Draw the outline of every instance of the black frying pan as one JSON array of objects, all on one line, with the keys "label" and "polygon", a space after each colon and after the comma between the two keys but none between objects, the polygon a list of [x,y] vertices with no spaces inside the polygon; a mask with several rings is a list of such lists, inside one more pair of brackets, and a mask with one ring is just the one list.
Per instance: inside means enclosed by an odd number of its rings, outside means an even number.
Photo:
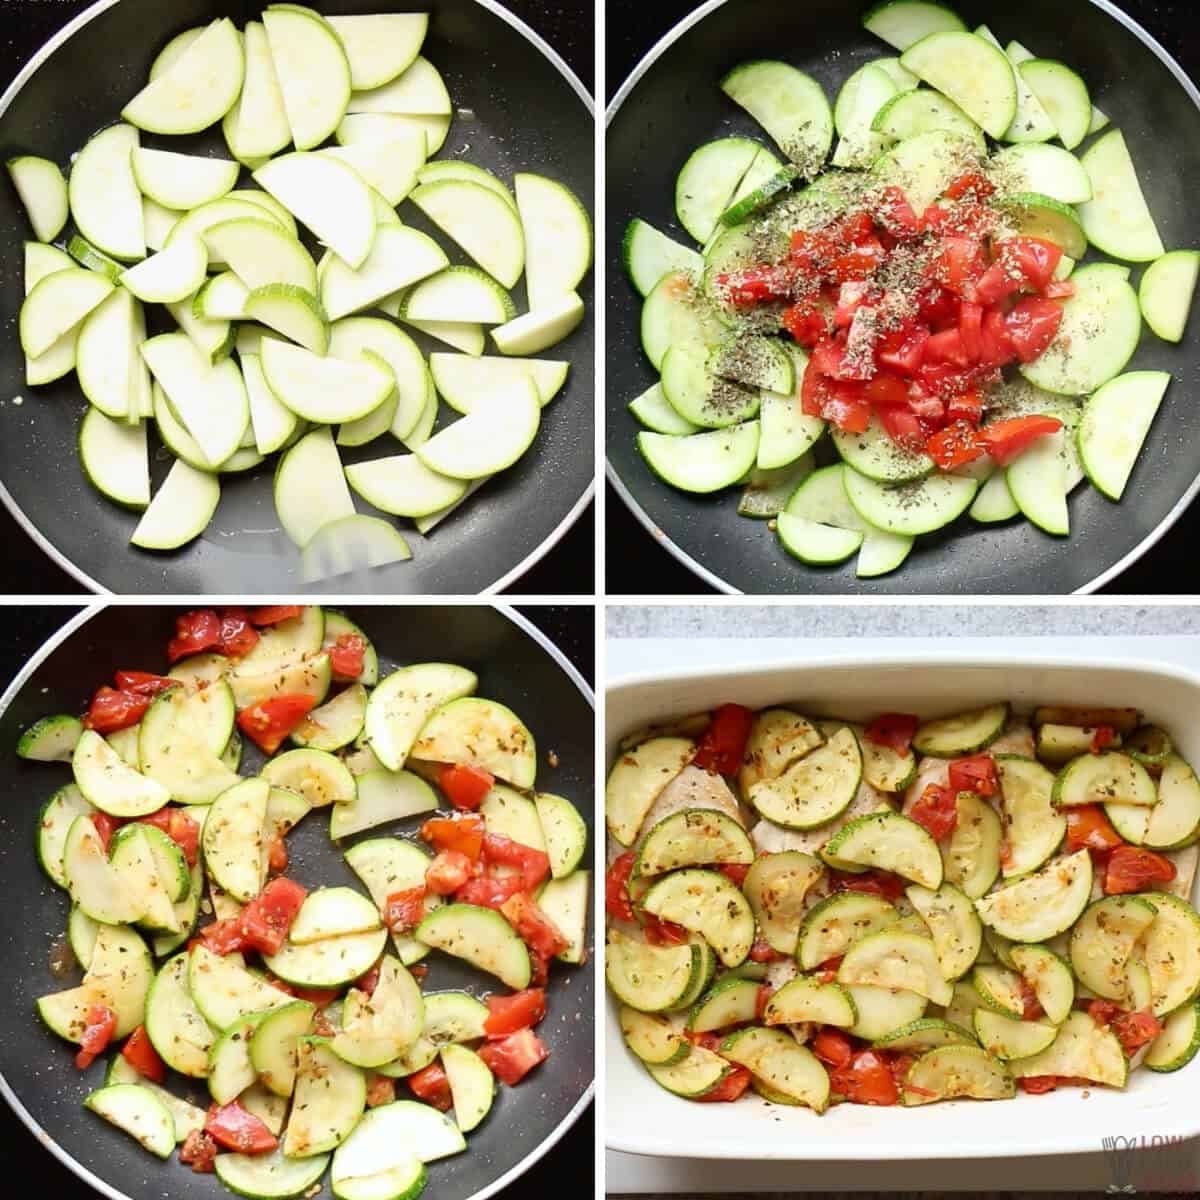
[{"label": "black frying pan", "polygon": [[[276,455],[245,476],[223,476],[221,505],[203,537],[169,556],[138,551],[127,544],[137,518],[96,493],[83,476],[76,452],[77,429],[86,405],[73,374],[45,388],[26,389],[15,323],[22,296],[22,241],[32,235],[14,190],[0,186],[0,328],[0,497],[46,552],[87,587],[125,594],[259,593],[300,590],[299,555],[279,527],[270,490]],[[589,204],[594,191],[593,122],[588,94],[555,52],[495,0],[323,0],[316,7],[330,14],[410,9],[433,13],[425,52],[444,74],[455,106],[474,115],[457,116],[439,158],[466,158],[510,181],[515,170],[531,169],[559,178]],[[547,411],[535,445],[516,466],[490,482],[425,539],[401,522],[414,553],[410,561],[366,573],[353,580],[353,593],[473,594],[501,587],[547,552],[584,508],[593,478],[593,327],[590,314],[577,332],[550,353],[572,362],[570,381]],[[0,101],[0,154],[37,153],[64,165],[90,134],[117,119],[122,105],[142,86],[154,56],[175,32],[227,14],[240,24],[257,16],[264,5],[225,0],[99,0],[46,45]],[[145,145],[229,156],[218,127],[193,138],[142,138]],[[346,462],[402,452],[393,438],[343,454]],[[404,222],[433,231],[422,213],[406,202],[399,211]],[[170,460],[152,449],[152,483],[160,484]],[[425,351],[451,349],[412,331]],[[467,261],[439,234],[453,262]],[[590,275],[580,293],[591,309]],[[524,312],[524,284],[513,297]],[[380,516],[359,499],[358,510]]]},{"label": "black frying pan", "polygon": [[[674,178],[690,151],[712,138],[738,132],[769,142],[757,124],[722,94],[717,83],[729,68],[751,58],[783,58],[816,76],[832,102],[842,82],[864,61],[893,52],[860,27],[867,0],[810,0],[803,4],[780,4],[770,0],[714,0],[683,21],[639,66],[609,107],[607,192],[609,261],[607,414],[609,476],[638,519],[679,559],[715,588],[752,593],[1068,593],[1097,589],[1145,551],[1168,529],[1200,488],[1200,442],[1193,412],[1200,353],[1194,333],[1176,348],[1146,332],[1130,368],[1168,369],[1175,378],[1122,504],[1113,505],[1085,484],[1071,498],[1072,534],[1068,540],[1053,539],[1022,520],[990,528],[963,518],[946,532],[920,538],[904,567],[879,580],[856,581],[853,563],[823,571],[791,561],[766,525],[736,516],[736,492],[705,498],[678,493],[653,477],[635,448],[637,425],[625,406],[656,378],[638,343],[640,299],[626,279],[618,258],[621,234],[628,220],[639,215],[691,245],[673,215]],[[1124,132],[1167,248],[1200,245],[1194,198],[1200,185],[1200,93],[1170,56],[1138,25],[1107,0],[1045,0],[1032,6],[995,0],[964,0],[952,3],[970,27],[986,21],[1003,43],[1015,38],[1045,57],[1062,59],[1080,71],[1099,105]]]},{"label": "black frying pan", "polygon": [[[68,897],[45,879],[35,859],[34,838],[41,802],[70,778],[69,766],[25,763],[11,751],[19,731],[42,713],[82,710],[93,689],[120,666],[164,667],[164,645],[173,627],[173,609],[109,607],[74,619],[37,651],[0,701],[0,894],[5,914],[0,921],[0,991],[5,997],[0,1040],[0,1091],[39,1140],[82,1179],[114,1200],[170,1195],[174,1200],[212,1200],[230,1194],[211,1176],[196,1176],[174,1158],[163,1163],[79,1105],[89,1090],[102,1084],[103,1061],[84,1073],[75,1071],[70,1048],[42,1026],[33,1008],[36,996],[63,986],[48,973],[49,947],[65,927]],[[383,671],[436,654],[478,672],[480,693],[510,705],[530,724],[539,745],[538,786],[570,796],[593,829],[593,712],[591,691],[560,651],[524,618],[506,611],[473,607],[366,607],[349,613],[377,645]],[[594,960],[582,967],[555,967],[549,991],[549,1016],[538,1029],[551,1049],[551,1059],[517,1088],[499,1087],[494,1110],[470,1138],[467,1152],[429,1166],[429,1195],[440,1200],[480,1200],[514,1181],[565,1133],[586,1108],[594,1075]],[[328,837],[327,813],[316,810],[288,838],[294,876],[307,886],[345,884],[361,888]],[[487,986],[483,975],[440,954],[430,956],[426,990],[465,988],[481,995]],[[419,819],[358,834],[347,841],[415,832]],[[188,1097],[205,1106],[206,1091],[193,1085]],[[590,622],[584,619],[582,639],[590,642]],[[248,753],[244,774],[258,764]],[[590,1187],[590,1147],[585,1152]],[[546,762],[553,749],[559,766]]]}]

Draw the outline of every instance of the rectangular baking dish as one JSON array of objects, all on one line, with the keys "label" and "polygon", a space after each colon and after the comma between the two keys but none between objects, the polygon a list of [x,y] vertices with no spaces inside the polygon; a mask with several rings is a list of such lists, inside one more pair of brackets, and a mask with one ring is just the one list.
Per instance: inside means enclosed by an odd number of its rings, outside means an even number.
[{"label": "rectangular baking dish", "polygon": [[[733,1104],[699,1104],[676,1097],[657,1086],[622,1042],[613,998],[608,995],[605,1022],[606,1145],[612,1149],[637,1154],[673,1157],[754,1160],[907,1160],[1064,1154],[1102,1151],[1105,1137],[1145,1136],[1171,1141],[1200,1134],[1200,1058],[1171,1075],[1137,1071],[1125,1092],[1073,1088],[1000,1102],[955,1101],[911,1109],[838,1105],[819,1117],[808,1109],[768,1105],[756,1096]],[[1025,652],[1015,661],[998,649],[996,654],[936,652],[914,657],[905,654],[813,659],[792,658],[770,667],[703,669],[625,678],[610,685],[606,694],[606,763],[612,763],[623,736],[648,724],[734,701],[754,708],[787,703],[810,715],[863,719],[890,709],[935,716],[1005,698],[1020,712],[1042,703],[1134,706],[1168,729],[1185,759],[1200,764],[1200,677],[1174,668],[1120,664]]]}]

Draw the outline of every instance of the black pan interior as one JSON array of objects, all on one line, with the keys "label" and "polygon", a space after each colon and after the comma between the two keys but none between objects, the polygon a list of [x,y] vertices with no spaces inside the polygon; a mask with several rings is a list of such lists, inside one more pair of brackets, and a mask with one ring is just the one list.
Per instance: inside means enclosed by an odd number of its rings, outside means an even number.
[{"label": "black pan interior", "polygon": [[[83,1074],[74,1069],[71,1049],[42,1026],[33,1008],[37,996],[64,986],[48,973],[49,949],[64,929],[70,902],[42,875],[33,849],[38,816],[43,801],[70,778],[69,766],[26,763],[7,750],[0,765],[0,885],[9,916],[0,923],[0,989],[6,997],[0,1052],[0,1074],[48,1139],[121,1197],[170,1196],[179,1200],[213,1199],[230,1194],[211,1176],[195,1175],[174,1159],[163,1163],[80,1106],[87,1092],[103,1083],[103,1059]],[[470,667],[479,674],[479,693],[509,705],[531,726],[539,746],[538,785],[571,798],[593,829],[593,709],[586,695],[533,637],[499,611],[486,607],[367,607],[348,612],[377,645],[383,670],[434,656]],[[444,1200],[465,1200],[492,1186],[546,1141],[578,1104],[592,1082],[594,969],[592,958],[582,967],[555,967],[549,991],[549,1014],[538,1030],[552,1051],[549,1061],[517,1088],[499,1087],[494,1111],[470,1137],[466,1153],[429,1166],[429,1194]],[[59,645],[37,668],[0,717],[0,744],[11,749],[21,729],[39,716],[52,711],[81,711],[93,690],[119,667],[164,668],[163,650],[174,623],[169,608],[106,608]],[[361,888],[328,836],[327,814],[316,810],[288,836],[292,875],[307,886],[345,884]],[[425,990],[465,988],[481,996],[487,987],[483,975],[442,955],[429,955]],[[382,835],[416,835],[418,818],[358,834],[347,843]],[[203,1083],[178,1093],[206,1106]],[[255,768],[248,749],[243,774]],[[555,768],[546,760],[550,750],[558,757]]]},{"label": "black pan interior", "polygon": [[[863,1],[819,0],[783,5],[770,0],[728,0],[673,42],[637,81],[608,126],[607,183],[609,266],[607,419],[609,464],[633,505],[713,583],[749,593],[1068,593],[1086,588],[1158,529],[1200,475],[1200,450],[1194,408],[1200,353],[1194,332],[1175,348],[1147,331],[1129,369],[1168,369],[1174,380],[1122,503],[1113,505],[1085,483],[1071,497],[1072,535],[1066,540],[1052,538],[1022,520],[991,528],[963,518],[946,532],[920,538],[905,566],[879,580],[856,581],[853,562],[821,571],[792,561],[766,525],[737,516],[735,492],[709,498],[686,496],[654,478],[635,448],[638,425],[625,406],[657,377],[639,348],[640,301],[619,264],[621,232],[638,215],[690,245],[673,212],[674,179],[689,153],[703,142],[735,132],[768,141],[758,125],[720,92],[717,81],[736,63],[757,58],[783,58],[817,77],[832,102],[842,82],[863,63],[892,51],[861,28]],[[953,5],[972,28],[985,21],[1003,43],[1016,38],[1043,57],[1062,59],[1083,74],[1097,105],[1123,130],[1167,248],[1193,247],[1200,239],[1194,199],[1200,184],[1200,99],[1112,6],[1081,0],[1045,0],[1035,5],[1013,5],[991,0],[966,0]]]},{"label": "black pan interior", "polygon": [[[22,297],[22,242],[31,235],[15,191],[0,187],[0,325],[5,331],[0,367],[0,476],[15,507],[66,561],[103,588],[122,594],[249,593],[301,589],[298,552],[279,527],[271,496],[274,456],[244,476],[222,476],[222,499],[214,520],[198,540],[172,554],[150,554],[127,545],[137,516],[117,507],[90,487],[76,457],[77,430],[86,406],[73,374],[41,389],[26,388],[15,324]],[[546,412],[536,443],[516,466],[490,482],[426,538],[401,522],[414,553],[411,561],[357,575],[353,593],[475,594],[489,587],[537,552],[583,497],[593,477],[593,328],[590,314],[578,331],[551,353],[572,362],[570,381]],[[440,158],[465,158],[510,180],[515,171],[530,169],[559,178],[589,204],[594,191],[592,115],[562,73],[522,33],[477,0],[436,0],[432,3],[391,3],[384,7],[432,12],[425,53],[441,69],[458,110]],[[88,136],[117,119],[121,106],[142,86],[153,58],[172,35],[226,14],[242,25],[264,6],[225,0],[120,0],[57,49],[30,78],[0,120],[0,154],[37,153],[66,165]],[[192,138],[143,137],[143,145],[229,156],[218,127]],[[344,461],[358,461],[404,451],[390,438],[344,453]],[[327,0],[317,7],[329,14],[378,11],[375,0]],[[152,482],[157,488],[171,461],[152,437]],[[408,202],[399,208],[402,221],[433,232],[424,215]],[[450,348],[411,330],[425,352]],[[469,261],[443,236],[438,236],[453,262]],[[580,289],[591,312],[591,276]],[[513,296],[521,312],[526,299],[522,282]],[[381,516],[359,499],[359,511]]]}]

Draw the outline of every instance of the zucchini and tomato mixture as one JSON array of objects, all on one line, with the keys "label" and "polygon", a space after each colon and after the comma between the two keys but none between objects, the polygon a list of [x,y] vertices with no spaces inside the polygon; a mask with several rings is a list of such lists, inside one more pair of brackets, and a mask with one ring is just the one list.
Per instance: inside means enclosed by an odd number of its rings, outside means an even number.
[{"label": "zucchini and tomato mixture", "polygon": [[[536,789],[537,757],[533,734],[510,708],[476,695],[477,678],[465,667],[439,662],[409,664],[381,676],[378,653],[365,633],[343,615],[312,605],[185,612],[165,650],[166,673],[130,668],[96,691],[83,717],[60,713],[40,720],[23,734],[16,750],[25,759],[69,765],[73,780],[54,793],[41,812],[36,849],[46,874],[71,900],[65,939],[52,956],[56,977],[82,968],[80,983],[39,998],[37,1012],[52,1032],[78,1047],[74,1064],[83,1072],[107,1054],[104,1082],[84,1104],[164,1160],[172,1155],[243,1195],[274,1198],[306,1193],[329,1169],[333,1194],[343,1200],[417,1196],[425,1182],[425,1163],[466,1149],[465,1135],[487,1117],[498,1081],[514,1087],[551,1052],[534,1029],[547,1013],[550,965],[585,961],[589,872],[583,868],[587,826],[569,799]],[[290,876],[286,834],[316,809],[328,814],[330,842],[363,886],[305,886]],[[421,990],[433,949],[478,967],[480,992]],[[207,1106],[193,1102],[206,1085]]]},{"label": "zucchini and tomato mixture", "polygon": [[[684,163],[676,187],[677,220],[702,249],[681,245],[640,219],[630,223],[623,248],[630,277],[643,297],[641,344],[661,380],[629,406],[643,427],[637,445],[656,476],[687,493],[710,493],[745,483],[740,513],[772,520],[785,550],[807,564],[828,565],[857,556],[857,575],[871,578],[899,568],[918,536],[947,526],[968,510],[975,522],[996,523],[1022,515],[1051,535],[1070,533],[1068,495],[1086,476],[1109,500],[1121,499],[1170,380],[1164,371],[1123,372],[1140,343],[1143,319],[1164,341],[1182,340],[1200,265],[1196,251],[1165,252],[1123,135],[1093,109],[1086,83],[1065,64],[1036,57],[1016,41],[1003,48],[985,25],[971,33],[950,9],[918,0],[890,0],[871,9],[863,24],[901,53],[865,64],[845,81],[832,110],[818,82],[785,62],[754,61],[735,68],[720,83],[728,98],[754,117],[775,146],[733,135],[699,147]],[[1150,263],[1135,291],[1128,263]]]},{"label": "zucchini and tomato mixture", "polygon": [[[225,489],[278,453],[273,492],[279,524],[300,553],[306,581],[411,558],[410,547],[388,515],[409,518],[424,536],[492,476],[515,464],[537,440],[543,408],[565,385],[569,363],[533,357],[571,335],[586,313],[577,290],[592,262],[591,220],[583,203],[556,178],[518,171],[510,183],[464,159],[439,158],[455,108],[440,71],[423,53],[429,14],[416,12],[326,16],[300,4],[270,4],[241,30],[228,16],[176,33],[151,65],[149,82],[73,156],[69,167],[29,153],[8,160],[8,171],[37,240],[25,242],[25,293],[18,324],[27,385],[38,388],[74,373],[86,402],[78,439],[82,472],[101,495],[141,514],[129,542],[144,551],[170,551],[202,535]],[[199,133],[219,123],[229,154],[216,157],[143,143]],[[160,455],[152,431],[172,460],[165,478],[150,466]],[[356,513],[351,490],[378,511],[372,516]],[[419,210],[441,242],[409,220]],[[521,315],[512,291],[525,281]],[[412,335],[441,347],[429,354]],[[483,354],[489,333],[496,355]]]},{"label": "zucchini and tomato mixture", "polygon": [[1200,839],[1200,783],[1167,734],[1130,709],[1044,706],[1025,718],[998,703],[932,720],[894,711],[864,723],[817,719],[785,706],[755,712],[734,703],[638,732],[624,741],[607,783],[606,974],[627,1046],[662,1088],[702,1102],[738,1100],[749,1087],[771,1103],[808,1106],[819,1113],[836,1102],[911,1106],[958,1098],[998,1099],[1074,1085],[1125,1088],[1133,1066],[1173,1072],[1200,1049],[1200,918],[1191,902]]}]

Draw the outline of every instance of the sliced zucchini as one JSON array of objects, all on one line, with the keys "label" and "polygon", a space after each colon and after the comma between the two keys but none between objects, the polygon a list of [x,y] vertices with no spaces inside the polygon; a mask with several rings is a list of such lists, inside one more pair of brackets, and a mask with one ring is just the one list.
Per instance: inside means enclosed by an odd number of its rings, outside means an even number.
[{"label": "sliced zucchini", "polygon": [[394,672],[383,680],[370,696],[366,716],[365,737],[382,764],[390,770],[400,770],[418,736],[434,712],[448,703],[473,692],[477,684],[477,677],[465,668],[439,663],[413,664]]},{"label": "sliced zucchini", "polygon": [[[770,997],[762,1018],[767,1025],[794,1024],[809,1021],[848,1028],[857,1022],[858,1014],[850,993],[839,983],[823,983],[812,977],[800,976],[785,984]],[[754,1020],[753,1010],[745,1020]]]},{"label": "sliced zucchini", "polygon": [[1051,803],[1056,776],[1045,767],[1031,759],[1013,755],[996,755],[995,760],[1001,791],[1001,804],[1007,828],[1008,854],[1002,868],[1005,879],[1019,876],[1039,868],[1057,851],[1066,831],[1066,817]]},{"label": "sliced zucchini", "polygon": [[195,944],[187,955],[187,987],[195,1005],[213,1028],[224,1030],[242,1017],[280,1007],[293,1001],[293,996],[279,990],[229,957],[216,956],[202,944]]},{"label": "sliced zucchini", "polygon": [[774,1102],[807,1106],[819,1113],[824,1111],[829,1101],[829,1077],[824,1067],[808,1048],[797,1043],[793,1037],[779,1030],[753,1027],[729,1034],[720,1045],[721,1056],[748,1069],[758,1083],[763,1084]]},{"label": "sliced zucchini", "polygon": [[923,754],[945,758],[974,754],[984,749],[1002,733],[1008,720],[1009,710],[1007,703],[999,703],[953,716],[922,722],[913,738],[913,748]]},{"label": "sliced zucchini", "polygon": [[1015,1084],[1012,1076],[999,1061],[980,1048],[964,1046],[947,1046],[924,1053],[909,1069],[903,1082],[902,1104],[914,1106],[945,1100],[964,1098],[984,1100],[1007,1099],[1015,1096]]},{"label": "sliced zucchini", "polygon": [[214,1169],[218,1179],[233,1193],[256,1200],[301,1196],[308,1192],[321,1178],[329,1161],[328,1154],[295,1159],[285,1157],[279,1149],[266,1154],[221,1153],[214,1159]]},{"label": "sliced zucchini", "polygon": [[1058,1035],[1048,1048],[1040,1053],[1014,1061],[1009,1067],[1016,1077],[1056,1075],[1085,1079],[1108,1086],[1124,1088],[1128,1075],[1128,1061],[1115,1034],[1108,1027],[1099,1025],[1085,1012],[1076,1010],[1070,1013],[1059,1029]]},{"label": "sliced zucchini", "polygon": [[662,877],[652,884],[640,901],[641,907],[660,919],[674,922],[704,937],[726,967],[738,966],[747,957],[755,937],[755,925],[753,913],[744,895],[727,877],[716,872],[697,869],[687,869]]},{"label": "sliced zucchini", "polygon": [[345,1061],[364,1068],[379,1068],[409,1052],[420,1040],[425,1022],[424,1005],[419,986],[411,974],[396,959],[387,956],[381,960],[379,982],[370,996],[356,988],[350,988],[344,1004],[340,1029],[331,1043],[333,1051]]},{"label": "sliced zucchini", "polygon": [[758,121],[806,179],[815,179],[823,167],[831,146],[834,132],[833,115],[820,83],[787,63],[760,60],[739,65],[726,75],[720,85],[724,92]]},{"label": "sliced zucchini", "polygon": [[264,831],[270,786],[266,779],[245,779],[218,795],[204,824],[202,839],[206,865],[216,883],[239,902],[248,902],[258,895],[265,881]]},{"label": "sliced zucchini", "polygon": [[824,873],[824,866],[817,858],[799,851],[760,854],[752,863],[741,886],[754,914],[760,935],[777,953],[796,955],[808,892]]},{"label": "sliced zucchini", "polygon": [[1092,184],[1093,198],[1080,206],[1079,215],[1090,242],[1104,253],[1129,262],[1147,262],[1161,257],[1165,249],[1146,201],[1123,132],[1116,128],[1095,141],[1080,158]]},{"label": "sliced zucchini", "polygon": [[686,1098],[695,1099],[713,1091],[733,1070],[726,1059],[696,1044],[681,1061],[667,1065],[647,1065],[652,1079],[666,1090]]},{"label": "sliced zucchini", "polygon": [[950,31],[965,31],[966,27],[959,16],[947,6],[932,0],[881,0],[868,10],[862,19],[863,27],[902,52],[931,33]]},{"label": "sliced zucchini", "polygon": [[425,780],[407,770],[395,772],[379,769],[355,776],[356,792],[351,800],[333,804],[330,813],[330,837],[337,840],[382,824],[435,810],[438,802],[436,793]]},{"label": "sliced zucchini", "polygon": [[1033,723],[1038,726],[1046,724],[1057,724],[1090,727],[1107,725],[1122,735],[1132,733],[1141,722],[1141,715],[1137,709],[1131,708],[1064,706],[1040,706],[1034,711]]},{"label": "sliced zucchini", "polygon": [[743,797],[749,798],[751,788],[757,783],[776,779],[795,761],[822,744],[825,738],[815,725],[799,714],[784,708],[765,709],[756,714],[746,746],[744,761],[739,772],[739,785]]},{"label": "sliced zucchini", "polygon": [[620,1008],[619,1019],[625,1043],[638,1059],[647,1065],[664,1067],[676,1065],[688,1056],[690,1044],[678,1034],[672,1024],[665,1018],[642,1012],[624,1003]]},{"label": "sliced zucchini", "polygon": [[173,797],[159,782],[142,774],[126,765],[103,738],[92,730],[83,730],[72,755],[72,768],[76,784],[85,799],[101,810],[117,817],[135,817],[155,812]]},{"label": "sliced zucchini", "polygon": [[55,715],[40,719],[23,731],[17,743],[16,750],[19,756],[28,760],[44,762],[70,762],[84,727],[78,718],[68,715]]},{"label": "sliced zucchini", "polygon": [[1162,1031],[1150,1046],[1142,1062],[1150,1069],[1159,1072],[1176,1071],[1190,1062],[1200,1048],[1200,1007],[1190,1003],[1181,1007],[1167,1017]]},{"label": "sliced zucchini", "polygon": [[972,1046],[977,1044],[976,1038],[970,1030],[944,1019],[936,1018],[922,1018],[875,1041],[874,1048],[919,1055],[943,1046],[953,1045]]},{"label": "sliced zucchini", "polygon": [[969,898],[953,884],[943,882],[935,892],[916,884],[907,888],[905,894],[929,929],[940,968],[945,979],[954,980],[964,975],[975,961],[982,942],[982,926]]},{"label": "sliced zucchini", "polygon": [[754,848],[744,830],[726,814],[715,810],[687,809],[669,816],[653,827],[644,840],[633,871],[641,877],[661,874],[683,867],[723,863],[750,864],[755,860]]},{"label": "sliced zucchini", "polygon": [[943,976],[933,943],[930,939],[909,933],[886,929],[856,941],[848,950],[838,970],[838,981],[844,985],[857,984],[912,991],[942,1005],[949,1004],[953,995],[953,988]]},{"label": "sliced zucchini", "polygon": [[328,1039],[301,1036],[297,1043],[297,1071],[295,1083],[295,1096],[281,1148],[287,1159],[306,1158],[333,1150],[347,1138],[365,1111],[366,1095],[365,1077],[358,1068],[344,1062],[334,1053]]},{"label": "sliced zucchini", "polygon": [[176,1137],[174,1118],[161,1099],[149,1091],[134,1084],[112,1084],[91,1092],[84,1100],[84,1106],[132,1137],[145,1149],[163,1159],[169,1158],[175,1149]]},{"label": "sliced zucchini", "polygon": [[[1188,846],[1200,836],[1200,785],[1190,765],[1178,755],[1168,754],[1163,763],[1157,789],[1158,801],[1150,811],[1143,844],[1154,850],[1172,850]],[[1131,757],[1138,752],[1131,750]]]},{"label": "sliced zucchini", "polygon": [[849,985],[846,989],[850,994],[858,1015],[855,1023],[848,1031],[852,1036],[871,1041],[883,1038],[900,1029],[910,1026],[924,1016],[928,1003],[926,997],[910,991],[882,988],[870,985]]},{"label": "sliced zucchini", "polygon": [[380,957],[387,940],[387,929],[378,929],[329,938],[302,946],[287,941],[278,954],[265,957],[264,961],[270,970],[281,979],[298,987],[322,989],[338,987],[364,975]]},{"label": "sliced zucchini", "polygon": [[1153,1011],[1156,1016],[1162,1016],[1193,1000],[1200,991],[1200,917],[1187,901],[1165,892],[1155,892],[1150,895],[1158,914],[1144,937],[1144,961],[1150,975]]},{"label": "sliced zucchini", "polygon": [[151,1043],[159,1055],[170,1068],[188,1077],[203,1078],[208,1074],[209,1057],[216,1035],[195,1003],[188,988],[188,954],[181,953],[170,959],[160,968],[150,987],[146,1000],[144,1024]]},{"label": "sliced zucchini", "polygon": [[660,793],[683,769],[695,754],[696,744],[691,739],[682,737],[654,737],[621,754],[609,773],[605,791],[605,811],[608,830],[621,845],[629,846],[634,843],[646,817]]},{"label": "sliced zucchini", "polygon": [[537,895],[537,902],[543,913],[567,939],[568,945],[558,956],[559,961],[571,964],[580,964],[587,959],[587,920],[591,874],[586,870],[577,870],[568,876],[549,880]]},{"label": "sliced zucchini", "polygon": [[509,987],[518,990],[528,986],[531,970],[529,955],[524,944],[504,918],[496,911],[469,904],[451,903],[427,915],[415,931],[417,939],[456,957],[462,958],[498,978]]},{"label": "sliced zucchini", "polygon": [[[75,819],[82,816],[90,816],[94,809],[74,784],[69,784],[55,792],[43,807],[38,822],[37,847],[39,862],[49,878],[60,887],[68,888],[68,881],[64,869],[64,852],[70,830]],[[86,832],[86,827],[81,827],[78,836]]]},{"label": "sliced zucchini", "polygon": [[257,1076],[250,1057],[250,1042],[258,1017],[252,1014],[234,1023],[217,1038],[209,1053],[207,1084],[212,1099],[220,1106],[236,1100],[241,1093],[256,1082]]},{"label": "sliced zucchini", "polygon": [[836,833],[825,847],[826,854],[853,864],[892,871],[933,890],[940,887],[943,876],[943,865],[937,844],[919,824],[896,812],[885,811],[867,814],[852,821]]},{"label": "sliced zucchini", "polygon": [[289,751],[272,759],[263,768],[261,777],[273,786],[294,792],[315,807],[321,807],[336,803],[350,803],[356,796],[356,783],[347,768],[332,754],[317,749],[303,748]]},{"label": "sliced zucchini", "polygon": [[1042,1052],[1053,1042],[1058,1034],[1058,1027],[1052,1024],[1015,1019],[984,1008],[978,1008],[974,1014],[974,1030],[984,1049],[997,1058],[1005,1061],[1024,1058]]},{"label": "sliced zucchini", "polygon": [[145,915],[146,897],[127,888],[116,868],[111,865],[90,814],[80,814],[71,821],[62,849],[61,870],[71,899],[89,917],[104,924],[117,925],[139,921]]},{"label": "sliced zucchini", "polygon": [[803,970],[813,970],[821,964],[845,954],[846,950],[861,938],[885,929],[899,920],[899,914],[892,904],[880,897],[858,892],[845,892],[832,895],[811,908],[805,917],[799,932],[796,956]]},{"label": "sliced zucchini", "polygon": [[1063,807],[1100,803],[1118,803],[1150,807],[1157,803],[1157,792],[1153,780],[1142,765],[1123,753],[1107,752],[1098,754],[1084,754],[1067,764],[1057,777],[1053,791],[1053,804]]},{"label": "sliced zucchini", "polygon": [[531,733],[511,710],[496,702],[473,697],[465,697],[450,702],[436,711],[420,731],[410,751],[415,757],[438,762],[462,763],[480,767],[518,788],[532,788],[536,770],[536,747]]},{"label": "sliced zucchini", "polygon": [[587,846],[588,834],[587,824],[575,806],[566,798],[552,793],[535,793],[534,802],[546,845],[546,851],[550,859],[552,878],[557,879],[569,877],[581,861]]},{"label": "sliced zucchini", "polygon": [[687,1030],[702,1033],[756,1021],[759,985],[757,981],[731,975],[720,979],[692,1008],[687,1019]]},{"label": "sliced zucchini", "polygon": [[[331,1174],[333,1193],[342,1200],[377,1200],[418,1194],[421,1175],[412,1168],[412,1161],[429,1162],[466,1150],[466,1142],[461,1132],[447,1115],[429,1106],[410,1101],[397,1101],[369,1110],[335,1154]],[[358,1190],[359,1184],[379,1180],[379,1190]]]},{"label": "sliced zucchini", "polygon": [[1079,983],[1100,997],[1121,1001],[1126,999],[1126,968],[1135,946],[1155,919],[1156,909],[1149,899],[1139,896],[1106,896],[1089,906],[1072,929],[1069,949],[1071,966]]},{"label": "sliced zucchini", "polygon": [[983,922],[1003,936],[1025,943],[1044,941],[1070,928],[1085,908],[1091,893],[1093,873],[1089,852],[1083,850],[1052,860],[1037,872],[976,901],[976,908]]},{"label": "sliced zucchini", "polygon": [[807,829],[822,825],[842,813],[854,798],[861,780],[862,758],[857,739],[851,729],[843,728],[822,745],[801,758],[774,779],[761,780],[750,788],[749,799],[760,813],[777,824],[790,828]]},{"label": "sliced zucchini", "polygon": [[[365,884],[377,908],[383,910],[387,897],[397,891],[423,886],[431,857],[415,843],[393,838],[373,838],[356,844],[345,852],[346,862]],[[393,934],[391,938],[402,963],[410,966],[425,957],[429,948],[408,934]],[[425,913],[441,904],[441,897],[426,896]]]},{"label": "sliced zucchini", "polygon": [[1071,1010],[1075,995],[1075,980],[1067,964],[1056,954],[1045,946],[1033,945],[1019,945],[1011,947],[1010,954],[1014,965],[1033,989],[1048,1019],[1055,1024],[1061,1024]]}]

